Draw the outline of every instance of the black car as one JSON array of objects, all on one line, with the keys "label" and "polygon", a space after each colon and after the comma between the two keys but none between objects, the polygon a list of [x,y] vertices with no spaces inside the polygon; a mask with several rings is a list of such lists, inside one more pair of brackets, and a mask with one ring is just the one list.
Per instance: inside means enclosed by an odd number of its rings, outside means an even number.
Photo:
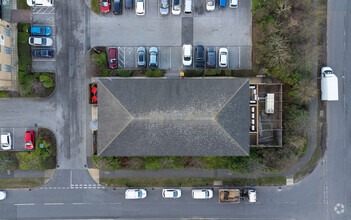
[{"label": "black car", "polygon": [[202,45],[198,45],[195,50],[196,58],[196,67],[198,67],[203,68],[205,65],[205,60],[204,47]]},{"label": "black car", "polygon": [[207,68],[216,68],[216,52],[215,48],[211,48],[213,47],[207,49]]},{"label": "black car", "polygon": [[133,9],[133,0],[125,0],[125,8],[128,9]]},{"label": "black car", "polygon": [[33,56],[37,58],[53,58],[54,56],[54,51],[51,49],[34,49],[33,52]]},{"label": "black car", "polygon": [[114,0],[113,6],[114,6],[113,10],[113,14],[117,15],[121,15],[122,13],[122,4],[123,0]]}]

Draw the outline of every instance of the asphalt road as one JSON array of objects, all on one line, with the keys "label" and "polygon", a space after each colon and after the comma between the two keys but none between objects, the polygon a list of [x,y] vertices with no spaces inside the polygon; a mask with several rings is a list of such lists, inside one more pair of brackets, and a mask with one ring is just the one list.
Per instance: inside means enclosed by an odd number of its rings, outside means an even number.
[{"label": "asphalt road", "polygon": [[66,218],[156,218],[160,219],[193,217],[245,219],[295,219],[318,220],[351,219],[350,208],[350,172],[351,154],[349,149],[350,143],[350,120],[348,116],[350,105],[350,70],[351,65],[348,61],[351,51],[351,31],[350,18],[351,2],[346,0],[330,0],[328,15],[328,64],[332,67],[339,78],[340,89],[339,94],[340,101],[328,103],[328,131],[326,156],[322,163],[304,180],[292,186],[279,187],[257,187],[258,201],[255,205],[247,202],[230,205],[223,205],[218,203],[218,190],[215,188],[215,194],[213,199],[205,201],[192,200],[189,188],[183,188],[183,196],[176,200],[168,200],[161,198],[161,188],[148,189],[148,196],[145,200],[133,201],[124,200],[124,189],[116,189],[104,188],[93,181],[84,166],[86,162],[86,146],[85,142],[86,130],[86,92],[87,82],[84,77],[83,56],[85,51],[89,45],[89,35],[85,36],[89,27],[86,17],[89,12],[83,7],[84,1],[67,1],[56,1],[56,26],[58,42],[56,46],[58,51],[57,61],[57,90],[53,97],[46,99],[2,99],[0,103],[1,112],[0,123],[6,127],[27,127],[36,125],[51,128],[56,134],[58,141],[58,162],[60,166],[56,171],[54,177],[44,187],[28,190],[8,190],[8,198],[0,203],[0,218],[8,219],[29,218],[33,219]]}]

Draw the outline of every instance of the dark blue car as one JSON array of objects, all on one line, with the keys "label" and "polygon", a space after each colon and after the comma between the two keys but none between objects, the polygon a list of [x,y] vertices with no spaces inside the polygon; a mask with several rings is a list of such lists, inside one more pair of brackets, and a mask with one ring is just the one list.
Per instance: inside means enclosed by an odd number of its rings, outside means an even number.
[{"label": "dark blue car", "polygon": [[51,35],[51,28],[48,27],[44,27],[40,26],[38,27],[31,27],[30,31],[33,36],[47,36]]},{"label": "dark blue car", "polygon": [[33,52],[33,56],[37,58],[53,58],[54,56],[54,51],[51,49],[34,49]]}]

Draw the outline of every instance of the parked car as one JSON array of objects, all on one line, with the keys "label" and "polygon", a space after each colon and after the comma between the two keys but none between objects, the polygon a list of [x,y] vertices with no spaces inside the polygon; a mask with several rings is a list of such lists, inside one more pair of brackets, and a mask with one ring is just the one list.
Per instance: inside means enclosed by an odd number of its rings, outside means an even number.
[{"label": "parked car", "polygon": [[216,66],[216,52],[215,48],[211,47],[212,48],[208,48],[207,51],[207,59],[206,57],[207,63],[207,68],[215,68]]},{"label": "parked car", "polygon": [[133,0],[126,0],[125,3],[125,9],[133,9]]},{"label": "parked car", "polygon": [[52,58],[54,57],[54,53],[53,49],[34,49],[33,52],[33,57],[38,58]]},{"label": "parked car", "polygon": [[113,5],[114,9],[113,7],[113,14],[117,15],[121,15],[122,13],[122,6],[123,8],[122,4],[123,0],[114,0]]},{"label": "parked car", "polygon": [[125,199],[144,199],[147,195],[147,191],[144,189],[127,189],[125,192]]},{"label": "parked car", "polygon": [[30,37],[28,41],[30,45],[35,46],[51,46],[53,45],[53,41],[52,38],[46,37]]},{"label": "parked car", "polygon": [[195,199],[209,199],[213,197],[213,190],[211,189],[196,189],[192,190],[192,197]]},{"label": "parked car", "polygon": [[145,0],[136,0],[136,14],[142,16],[140,15],[145,15]]},{"label": "parked car", "polygon": [[161,0],[160,9],[160,13],[163,15],[167,15],[169,12],[169,0]]},{"label": "parked car", "polygon": [[0,190],[0,200],[2,200],[6,199],[7,195],[6,191],[2,190]]},{"label": "parked car", "polygon": [[179,15],[181,12],[181,0],[172,0],[172,14],[177,15]]},{"label": "parked car", "polygon": [[149,67],[154,70],[154,69],[158,68],[158,51],[157,47],[151,47],[149,50]]},{"label": "parked car", "polygon": [[49,27],[37,26],[39,27],[31,27],[30,32],[32,36],[49,36],[51,33],[51,28]]},{"label": "parked car", "polygon": [[229,7],[232,8],[238,8],[238,0],[229,0]]},{"label": "parked car", "polygon": [[117,48],[109,48],[108,53],[108,64],[109,68],[114,69],[116,69],[118,66],[118,52]]},{"label": "parked car", "polygon": [[27,0],[27,5],[30,6],[43,6],[50,7],[54,6],[54,0]]},{"label": "parked car", "polygon": [[162,193],[163,198],[174,198],[172,199],[180,198],[181,196],[181,190],[179,189],[164,189],[163,188]]},{"label": "parked car", "polygon": [[11,134],[8,132],[4,133],[2,133],[1,136],[1,148],[4,150],[11,150],[12,148],[12,141]]},{"label": "parked car", "polygon": [[100,4],[102,13],[109,13],[110,10],[111,0],[100,0]]},{"label": "parked car", "polygon": [[34,149],[35,143],[34,130],[27,130],[25,133],[25,147],[28,149]]},{"label": "parked car", "polygon": [[192,46],[189,44],[184,44],[183,47],[183,52],[182,50],[183,57],[182,55],[183,59],[183,65],[186,66],[191,66],[192,62]]},{"label": "parked car", "polygon": [[146,49],[143,47],[139,47],[137,50],[137,59],[138,67],[146,67],[147,62],[146,61]]},{"label": "parked car", "polygon": [[204,47],[202,45],[198,45],[195,50],[196,58],[196,67],[200,67],[201,68],[205,67],[205,56]]},{"label": "parked car", "polygon": [[228,66],[228,49],[226,48],[220,48],[219,51],[219,67],[220,67],[224,68]]},{"label": "parked car", "polygon": [[215,0],[206,0],[206,10],[209,11],[214,11],[215,9]]},{"label": "parked car", "polygon": [[219,0],[218,7],[219,8],[225,8],[226,6],[227,0]]},{"label": "parked car", "polygon": [[187,14],[191,14],[192,10],[192,0],[185,0],[184,13]]}]

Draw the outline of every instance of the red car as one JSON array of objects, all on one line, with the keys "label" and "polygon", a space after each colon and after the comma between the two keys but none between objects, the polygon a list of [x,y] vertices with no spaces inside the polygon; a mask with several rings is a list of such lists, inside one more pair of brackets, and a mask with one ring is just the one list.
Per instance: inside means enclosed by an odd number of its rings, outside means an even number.
[{"label": "red car", "polygon": [[110,10],[111,0],[100,0],[100,4],[102,13],[109,13]]},{"label": "red car", "polygon": [[118,55],[117,48],[109,48],[108,57],[108,64],[109,68],[114,69],[116,69],[118,67],[118,63],[117,59]]},{"label": "red car", "polygon": [[25,147],[28,149],[34,149],[34,130],[29,130],[25,132]]}]

